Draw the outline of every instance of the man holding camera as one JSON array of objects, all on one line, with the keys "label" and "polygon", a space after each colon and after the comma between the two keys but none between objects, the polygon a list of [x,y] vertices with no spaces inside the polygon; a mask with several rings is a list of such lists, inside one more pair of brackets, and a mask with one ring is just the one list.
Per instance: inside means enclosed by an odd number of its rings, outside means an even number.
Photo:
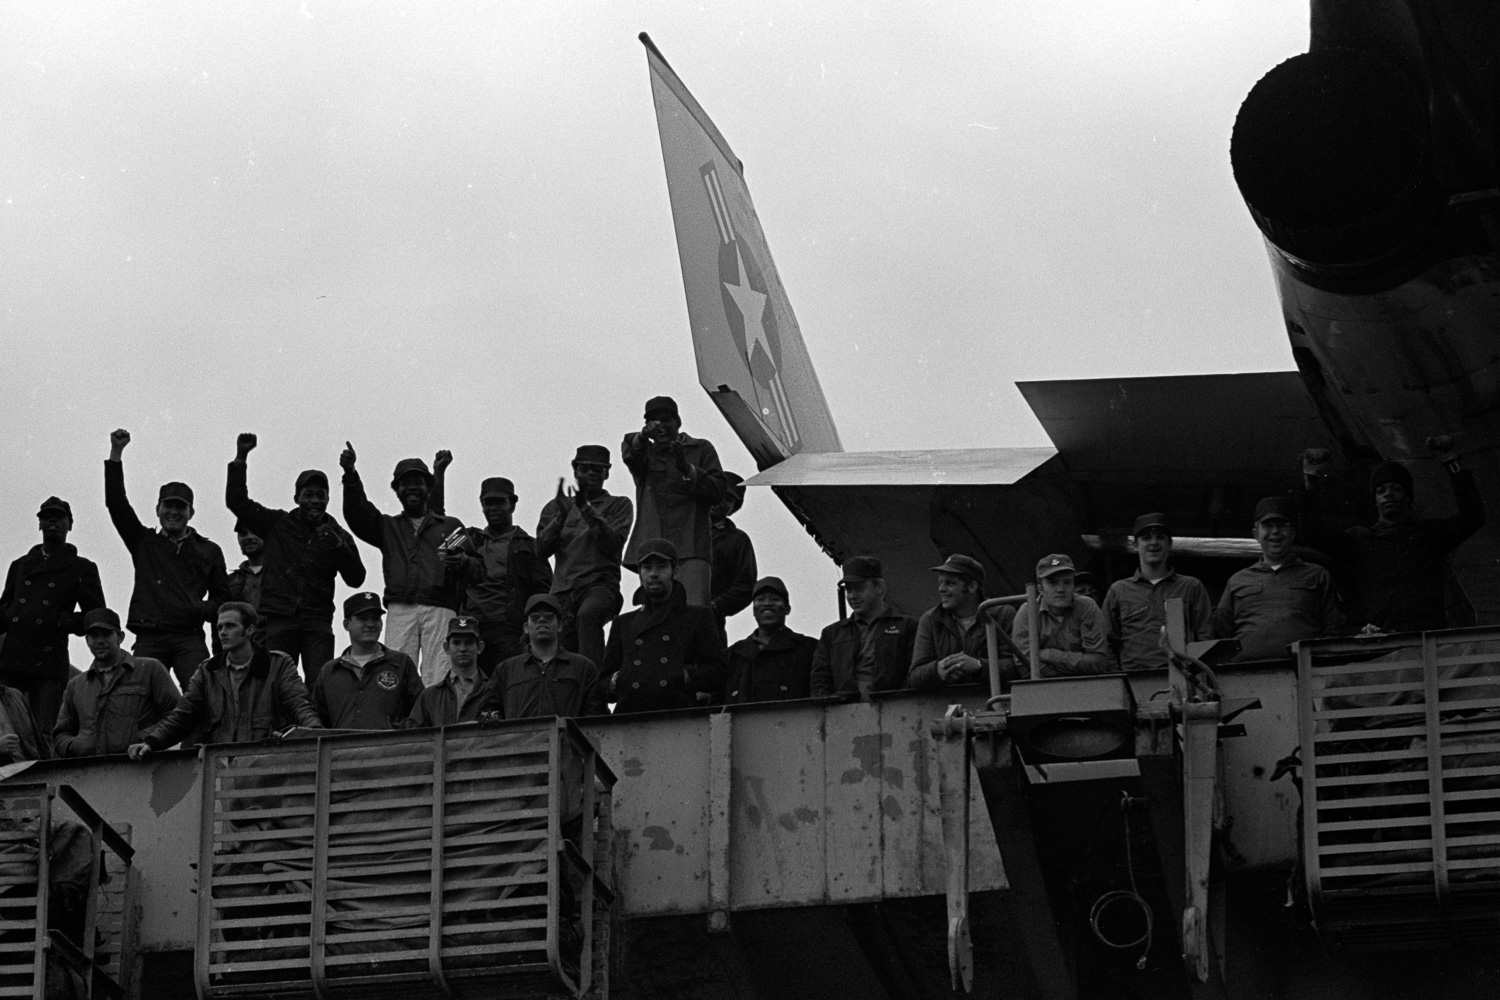
[{"label": "man holding camera", "polygon": [[635,482],[637,519],[623,558],[624,565],[634,570],[639,563],[639,548],[645,541],[663,539],[672,543],[677,553],[676,582],[683,584],[689,605],[708,606],[711,598],[712,564],[712,510],[727,493],[727,483],[715,448],[710,442],[683,434],[677,405],[671,397],[657,396],[646,402],[643,430],[626,435],[621,446],[622,457]]}]

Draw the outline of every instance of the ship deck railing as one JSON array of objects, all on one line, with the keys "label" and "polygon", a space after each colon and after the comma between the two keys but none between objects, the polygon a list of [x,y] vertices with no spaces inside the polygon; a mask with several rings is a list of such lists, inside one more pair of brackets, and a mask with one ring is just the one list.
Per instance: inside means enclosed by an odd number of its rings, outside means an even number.
[{"label": "ship deck railing", "polygon": [[1334,951],[1369,951],[1493,943],[1500,937],[1500,628],[1469,628],[1429,632],[1316,640],[1296,644],[1303,791],[1302,864],[1309,899],[1323,941]]}]

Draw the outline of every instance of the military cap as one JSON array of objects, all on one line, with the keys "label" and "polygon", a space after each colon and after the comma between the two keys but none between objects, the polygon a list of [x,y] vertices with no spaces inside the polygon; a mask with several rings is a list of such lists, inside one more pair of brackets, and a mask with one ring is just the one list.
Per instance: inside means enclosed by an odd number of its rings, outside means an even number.
[{"label": "military cap", "polygon": [[644,418],[648,420],[652,419],[654,415],[666,414],[672,416],[679,416],[678,405],[671,396],[656,396],[647,401],[644,410]]},{"label": "military cap", "polygon": [[1159,527],[1170,534],[1170,528],[1166,515],[1160,511],[1140,515],[1135,522],[1132,535],[1138,536],[1145,529],[1151,527]]},{"label": "military cap", "polygon": [[879,559],[871,556],[854,556],[842,563],[843,574],[841,583],[859,582],[884,578],[883,567]]},{"label": "military cap", "polygon": [[666,559],[675,565],[679,559],[677,547],[670,541],[660,538],[654,538],[643,541],[637,549],[636,562],[638,566],[651,558]]},{"label": "military cap", "polygon": [[1280,518],[1295,522],[1296,516],[1295,506],[1289,497],[1281,496],[1271,496],[1262,499],[1257,503],[1254,513],[1253,523],[1258,524],[1265,520],[1272,518]]},{"label": "military cap", "polygon": [[607,447],[600,445],[582,445],[577,448],[573,463],[591,463],[609,466],[611,462],[611,453]]},{"label": "military cap", "polygon": [[779,594],[783,597],[789,599],[789,592],[786,586],[780,578],[775,576],[768,576],[762,578],[755,583],[752,593],[752,599],[761,592],[769,590]]},{"label": "military cap", "polygon": [[312,484],[320,484],[325,490],[329,488],[329,480],[324,472],[314,469],[302,471],[297,477],[295,483],[295,491],[300,492],[306,486]]},{"label": "military cap", "polygon": [[430,486],[434,481],[434,477],[424,460],[420,458],[407,458],[399,461],[396,465],[392,476],[391,487],[395,488],[403,476],[415,472],[421,474]]},{"label": "military cap", "polygon": [[83,630],[85,634],[95,629],[106,628],[112,631],[121,631],[121,619],[116,612],[108,608],[101,607],[88,611],[83,618]]},{"label": "military cap", "polygon": [[158,499],[158,503],[171,499],[177,499],[191,507],[194,502],[194,497],[192,489],[184,483],[178,482],[169,482],[160,487]]},{"label": "military cap", "polygon": [[985,571],[982,565],[976,559],[963,554],[955,553],[950,555],[942,565],[929,568],[931,572],[939,572],[965,576],[982,585],[984,581]]},{"label": "military cap", "polygon": [[72,518],[70,505],[65,501],[55,496],[51,496],[44,500],[38,510],[37,516],[41,517],[49,511],[57,511],[65,515],[70,519]]},{"label": "military cap", "polygon": [[450,638],[456,635],[470,635],[479,638],[480,634],[478,620],[474,616],[459,615],[449,620],[446,635]]},{"label": "military cap", "polygon": [[500,477],[489,477],[482,481],[479,496],[480,500],[497,497],[501,498],[516,499],[513,483],[508,478]]},{"label": "military cap", "polygon": [[384,614],[384,610],[379,595],[373,592],[359,592],[346,599],[343,606],[345,619],[352,618],[361,613],[372,611]]},{"label": "military cap", "polygon": [[1075,567],[1070,555],[1059,553],[1055,553],[1043,557],[1038,563],[1036,569],[1036,575],[1039,580],[1064,572],[1075,572]]},{"label": "military cap", "polygon": [[537,608],[550,609],[560,617],[564,614],[561,603],[556,597],[547,593],[541,593],[530,596],[525,606],[525,612],[528,617]]}]

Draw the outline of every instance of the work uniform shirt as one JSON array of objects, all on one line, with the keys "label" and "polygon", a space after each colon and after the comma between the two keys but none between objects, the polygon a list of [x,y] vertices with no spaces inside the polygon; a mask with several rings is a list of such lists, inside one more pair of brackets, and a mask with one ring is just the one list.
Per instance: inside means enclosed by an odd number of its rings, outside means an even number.
[{"label": "work uniform shirt", "polygon": [[180,701],[165,717],[145,731],[142,739],[152,750],[161,750],[187,740],[188,745],[257,741],[294,725],[314,729],[323,728],[308,692],[299,675],[295,661],[286,654],[256,646],[244,667],[231,665],[222,652],[204,661],[193,674]]},{"label": "work uniform shirt", "polygon": [[127,627],[137,634],[145,630],[202,635],[204,623],[215,621],[219,605],[228,599],[229,592],[224,553],[219,545],[201,536],[191,526],[175,541],[159,528],[148,528],[140,521],[126,495],[122,461],[105,461],[105,501],[113,524],[131,556],[134,570],[134,587],[128,610]]},{"label": "work uniform shirt", "polygon": [[495,711],[504,719],[544,717],[575,717],[607,714],[599,670],[588,658],[559,649],[551,660],[545,661],[531,652],[506,659],[496,666],[477,701],[482,701],[479,712]]},{"label": "work uniform shirt", "polygon": [[481,695],[486,683],[485,676],[476,672],[467,684],[455,671],[450,670],[443,680],[426,688],[417,699],[406,722],[408,728],[431,728],[478,720],[481,708]]},{"label": "work uniform shirt", "polygon": [[483,623],[506,622],[519,629],[524,620],[524,605],[533,594],[548,593],[552,583],[551,570],[545,559],[538,557],[535,540],[518,525],[496,533],[488,527],[482,529],[470,528],[468,532],[473,551],[465,554],[466,560],[456,573],[464,592],[462,611],[477,618]]},{"label": "work uniform shirt", "polygon": [[261,607],[261,595],[262,567],[252,565],[245,559],[237,569],[228,575],[229,600],[247,603],[259,611]]},{"label": "work uniform shirt", "polygon": [[49,759],[53,756],[51,742],[48,735],[37,730],[26,695],[17,689],[0,685],[0,735],[15,734],[21,743],[19,753],[14,756],[0,749],[0,765],[29,760]]},{"label": "work uniform shirt", "polygon": [[817,646],[817,640],[784,627],[766,638],[757,631],[730,646],[728,652],[729,674],[723,699],[729,703],[740,703],[807,698],[810,694],[812,665]]},{"label": "work uniform shirt", "polygon": [[1212,638],[1212,606],[1206,589],[1198,579],[1171,571],[1153,584],[1138,569],[1133,576],[1114,582],[1107,592],[1103,607],[1110,650],[1122,670],[1166,669],[1167,656],[1160,644],[1161,629],[1165,624],[1165,602],[1171,598],[1183,599],[1187,641],[1198,641]]},{"label": "work uniform shirt", "polygon": [[608,586],[616,592],[620,591],[622,554],[634,517],[633,503],[628,499],[601,491],[588,505],[596,516],[592,521],[581,514],[575,501],[570,499],[560,517],[556,497],[543,506],[537,529],[536,542],[538,555],[543,559],[555,556],[555,569],[551,590],[555,594],[580,593],[594,586]]},{"label": "work uniform shirt", "polygon": [[[984,616],[978,614],[965,628],[959,618],[939,604],[922,615],[918,622],[911,669],[905,686],[917,689],[932,689],[945,685],[938,672],[938,662],[955,653],[964,653],[988,665],[988,642]],[[1001,643],[998,650],[1002,676],[1011,680],[1018,676],[1018,667],[1006,644]],[[1012,607],[1002,606],[991,612],[991,620],[1009,636],[1016,612]],[[979,682],[985,678],[981,676],[965,678],[965,683]]]},{"label": "work uniform shirt", "polygon": [[725,647],[716,621],[706,607],[688,605],[683,585],[674,581],[671,598],[659,605],[648,605],[616,617],[611,627],[602,670],[606,685],[614,677],[615,714],[692,707],[700,703],[697,694],[715,695],[723,690],[726,668]]},{"label": "work uniform shirt", "polygon": [[856,614],[822,629],[815,652],[810,679],[810,692],[813,697],[846,696],[868,697],[871,691],[902,689],[910,670],[917,626],[917,620],[886,607],[878,616],[867,622]]},{"label": "work uniform shirt", "polygon": [[141,741],[144,732],[175,708],[181,697],[165,666],[157,659],[127,655],[110,669],[101,669],[96,660],[86,671],[70,680],[65,690],[57,722],[53,731],[53,744],[59,758],[125,753],[131,744]]},{"label": "work uniform shirt", "polygon": [[68,651],[69,634],[82,634],[82,613],[105,606],[97,565],[78,555],[76,547],[66,542],[50,555],[40,543],[10,565],[0,600],[0,634],[5,639],[0,646],[0,671],[19,675],[50,677],[60,681],[67,679],[69,666]]},{"label": "work uniform shirt", "polygon": [[[635,481],[637,519],[623,558],[624,565],[632,569],[637,566],[636,550],[645,541],[661,537],[673,543],[680,559],[712,559],[711,510],[726,495],[727,483],[716,450],[710,442],[679,433],[678,438],[685,451],[690,468],[686,476],[679,471],[670,452],[659,452],[636,433],[625,437],[621,447],[621,454]],[[633,447],[635,439],[643,443]]]},{"label": "work uniform shirt", "polygon": [[341,576],[348,587],[357,588],[364,582],[366,572],[353,537],[327,512],[309,523],[300,512],[267,508],[249,499],[246,480],[247,465],[242,461],[231,461],[227,467],[226,506],[264,541],[261,614],[268,616],[329,623],[334,615],[335,576]]},{"label": "work uniform shirt", "polygon": [[1331,556],[1352,561],[1365,621],[1387,631],[1415,631],[1446,628],[1449,624],[1445,596],[1445,574],[1448,554],[1482,527],[1486,520],[1482,497],[1471,471],[1448,469],[1459,512],[1444,519],[1411,519],[1395,523],[1383,522],[1338,532],[1323,522],[1317,493],[1301,493],[1304,534],[1306,543]]},{"label": "work uniform shirt", "polygon": [[[1048,677],[1109,672],[1114,666],[1109,658],[1104,618],[1097,604],[1087,596],[1075,595],[1073,603],[1060,612],[1040,601],[1040,628],[1038,632],[1038,651],[1054,650],[1061,654],[1041,663],[1041,676]],[[1012,627],[1013,640],[1022,651],[1030,651],[1031,622],[1029,606],[1023,606],[1017,611]]]},{"label": "work uniform shirt", "polygon": [[1215,637],[1237,639],[1242,646],[1234,660],[1244,661],[1287,657],[1289,644],[1297,641],[1337,634],[1344,622],[1328,570],[1292,555],[1277,568],[1263,560],[1230,576],[1213,617]]},{"label": "work uniform shirt", "polygon": [[457,611],[459,596],[438,548],[447,536],[463,525],[458,519],[429,512],[415,522],[403,512],[397,515],[382,514],[368,498],[358,471],[350,469],[343,474],[343,510],[345,519],[354,535],[381,551],[385,601],[388,607],[392,602],[415,604]]},{"label": "work uniform shirt", "polygon": [[424,689],[416,665],[408,655],[380,644],[380,652],[361,666],[352,657],[352,647],[320,669],[313,691],[313,704],[323,724],[332,729],[381,730],[401,728]]}]

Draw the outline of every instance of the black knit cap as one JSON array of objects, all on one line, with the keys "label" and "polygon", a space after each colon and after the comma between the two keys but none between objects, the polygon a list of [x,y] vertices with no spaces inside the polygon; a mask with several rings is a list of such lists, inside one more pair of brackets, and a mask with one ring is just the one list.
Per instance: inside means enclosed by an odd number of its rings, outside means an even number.
[{"label": "black knit cap", "polygon": [[1410,471],[1402,464],[1392,461],[1380,463],[1373,471],[1370,479],[1369,488],[1372,494],[1382,485],[1389,483],[1395,483],[1404,487],[1409,496],[1414,492],[1414,485]]}]

